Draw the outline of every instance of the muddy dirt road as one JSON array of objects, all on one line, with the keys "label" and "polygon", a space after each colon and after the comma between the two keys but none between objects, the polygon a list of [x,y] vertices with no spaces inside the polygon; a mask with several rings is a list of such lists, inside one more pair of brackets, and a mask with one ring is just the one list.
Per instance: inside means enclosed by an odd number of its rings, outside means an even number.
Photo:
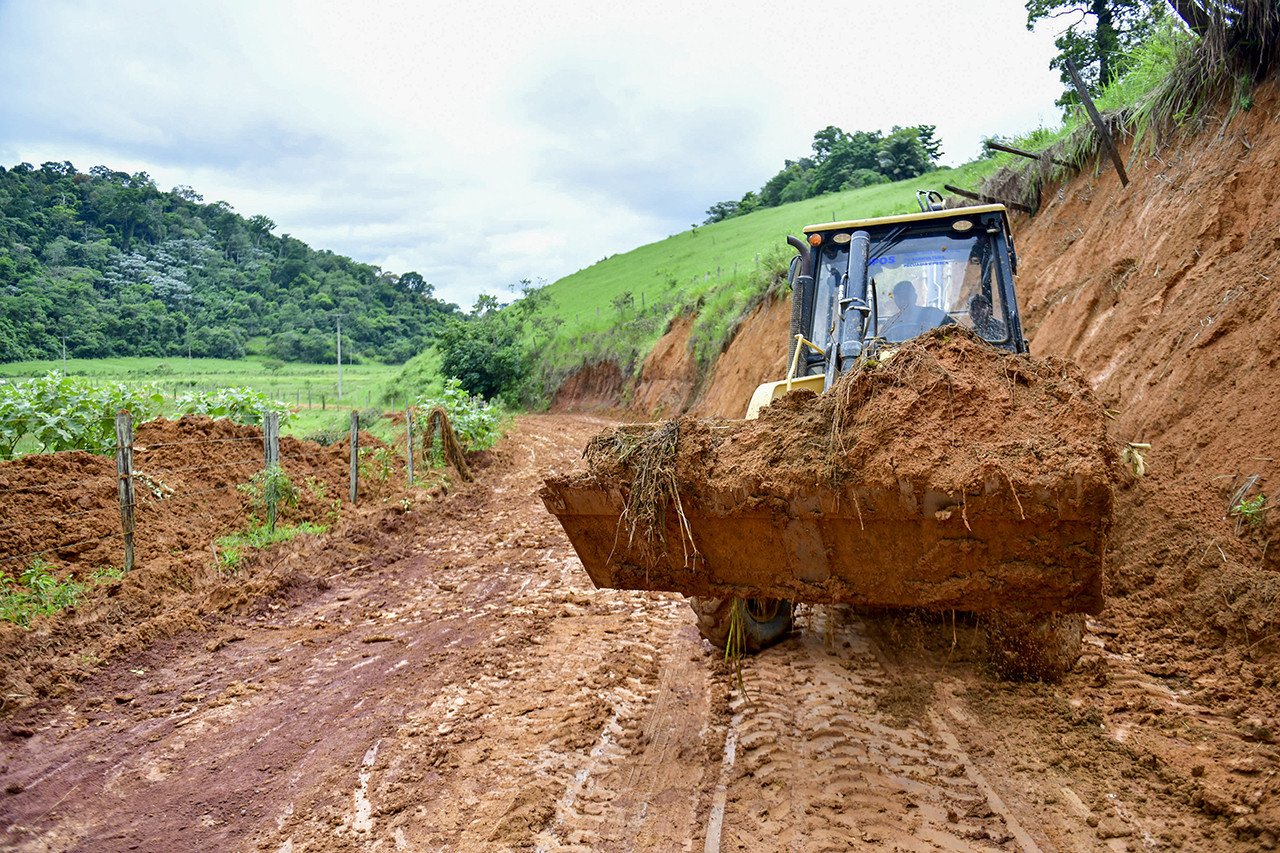
[{"label": "muddy dirt road", "polygon": [[[647,850],[1229,850],[1275,845],[1269,831],[1241,832],[1236,801],[1208,809],[1228,726],[1129,662],[1104,623],[1093,623],[1092,650],[1081,671],[1058,686],[997,683],[966,658],[967,633],[907,617],[861,615],[845,610],[801,610],[795,636],[743,665],[744,697],[714,651],[698,637],[688,605],[675,595],[593,590],[560,529],[535,496],[545,473],[569,468],[603,420],[544,415],[521,419],[478,482],[409,513],[386,512],[346,536],[376,542],[384,559],[358,559],[323,537],[299,540],[272,558],[298,565],[307,578],[244,614],[116,661],[64,697],[14,714],[0,734],[0,847],[23,851]],[[1268,753],[1243,770],[1265,776],[1275,764]]]}]

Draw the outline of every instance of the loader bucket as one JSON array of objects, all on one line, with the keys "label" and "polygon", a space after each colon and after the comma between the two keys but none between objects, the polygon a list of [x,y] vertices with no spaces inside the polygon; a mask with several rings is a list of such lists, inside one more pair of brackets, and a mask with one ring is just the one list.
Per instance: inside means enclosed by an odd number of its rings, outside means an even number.
[{"label": "loader bucket", "polygon": [[586,470],[549,478],[540,494],[549,511],[557,517],[597,587],[673,591],[704,597],[782,598],[792,601],[975,611],[1097,612],[1103,604],[1105,547],[1113,516],[1112,484],[1117,462],[1101,407],[1078,370],[1065,362],[999,353],[962,335],[938,333],[905,345],[889,364],[866,366],[822,395],[796,391],[771,404],[753,421],[683,420],[606,429],[586,450]]},{"label": "loader bucket", "polygon": [[704,597],[780,598],[792,601],[975,611],[1016,609],[1032,613],[1098,611],[1103,603],[1103,562],[1110,495],[1070,477],[1056,492],[1022,496],[1016,500],[1000,481],[961,502],[923,482],[902,480],[887,488],[871,486],[833,490],[817,482],[777,492],[680,491],[680,507],[668,506],[657,537],[638,539],[629,536],[625,487],[584,478],[557,478],[548,481],[541,495],[549,511],[558,518],[596,587],[674,591]]}]

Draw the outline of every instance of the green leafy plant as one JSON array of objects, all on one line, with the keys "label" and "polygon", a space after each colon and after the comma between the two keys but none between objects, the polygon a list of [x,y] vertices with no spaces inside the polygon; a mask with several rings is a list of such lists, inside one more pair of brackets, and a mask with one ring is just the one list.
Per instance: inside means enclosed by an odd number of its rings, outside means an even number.
[{"label": "green leafy plant", "polygon": [[211,392],[192,392],[183,395],[175,401],[175,411],[179,414],[191,414],[206,415],[215,419],[227,419],[239,424],[252,425],[261,424],[264,411],[276,411],[281,427],[286,423],[292,414],[286,402],[272,399],[266,393],[245,387],[230,387]]},{"label": "green leafy plant", "polygon": [[[455,433],[465,452],[490,448],[502,435],[502,417],[498,409],[481,398],[469,394],[457,378],[446,378],[441,394],[421,397],[415,401],[415,432],[420,435],[426,426],[426,420],[431,410],[437,407],[444,409]],[[432,466],[443,467],[443,459],[432,459]]]},{"label": "green leafy plant", "polygon": [[1261,528],[1263,521],[1263,513],[1269,509],[1265,495],[1259,494],[1251,498],[1242,499],[1230,508],[1230,515],[1237,519],[1237,531],[1242,524],[1255,528]]},{"label": "green leafy plant", "polygon": [[128,410],[137,422],[148,420],[158,414],[164,398],[155,384],[133,389],[121,383],[111,382],[96,386],[81,378],[51,374],[17,383],[0,385],[0,458],[10,459],[18,455],[20,442],[30,441],[38,452],[81,450],[101,454],[113,452],[115,445],[115,414],[122,409]]},{"label": "green leafy plant", "polygon": [[17,579],[0,573],[0,619],[27,627],[34,616],[53,614],[74,605],[85,589],[85,585],[68,578],[60,581],[53,573],[51,565],[37,557],[25,568]]},{"label": "green leafy plant", "polygon": [[384,446],[359,448],[359,471],[362,476],[377,483],[376,491],[380,496],[384,486],[390,479],[394,470],[394,455],[390,447]]},{"label": "green leafy plant", "polygon": [[280,466],[272,466],[255,474],[250,481],[236,488],[249,496],[252,508],[266,514],[266,526],[269,531],[275,530],[278,513],[282,506],[296,507],[298,502],[298,494],[286,472]]}]

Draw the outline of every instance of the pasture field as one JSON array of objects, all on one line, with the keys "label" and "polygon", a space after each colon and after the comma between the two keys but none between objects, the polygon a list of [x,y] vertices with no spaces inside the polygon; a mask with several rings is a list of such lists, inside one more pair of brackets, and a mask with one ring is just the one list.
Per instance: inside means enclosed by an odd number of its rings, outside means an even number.
[{"label": "pasture field", "polygon": [[613,255],[548,285],[545,291],[552,300],[540,313],[559,320],[542,351],[542,358],[553,369],[571,368],[606,357],[623,364],[646,353],[664,332],[667,320],[690,310],[724,321],[713,325],[728,325],[767,288],[769,271],[784,268],[793,252],[785,243],[786,234],[799,234],[807,224],[867,218],[918,211],[917,190],[942,190],[943,184],[973,186],[1005,161],[994,158],[927,173],[915,179],[860,188],[766,209],[708,225],[693,225],[690,229],[622,254]]}]

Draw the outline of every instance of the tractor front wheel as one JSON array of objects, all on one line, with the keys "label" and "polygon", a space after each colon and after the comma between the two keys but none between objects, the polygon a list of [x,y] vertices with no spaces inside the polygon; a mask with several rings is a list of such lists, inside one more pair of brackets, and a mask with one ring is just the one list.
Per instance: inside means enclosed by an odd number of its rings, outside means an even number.
[{"label": "tractor front wheel", "polygon": [[742,652],[755,653],[783,639],[790,629],[792,618],[792,605],[789,601],[777,599],[748,599],[691,597],[690,603],[695,615],[700,634],[718,648],[725,648],[729,638],[733,620],[734,603],[741,600]]}]

